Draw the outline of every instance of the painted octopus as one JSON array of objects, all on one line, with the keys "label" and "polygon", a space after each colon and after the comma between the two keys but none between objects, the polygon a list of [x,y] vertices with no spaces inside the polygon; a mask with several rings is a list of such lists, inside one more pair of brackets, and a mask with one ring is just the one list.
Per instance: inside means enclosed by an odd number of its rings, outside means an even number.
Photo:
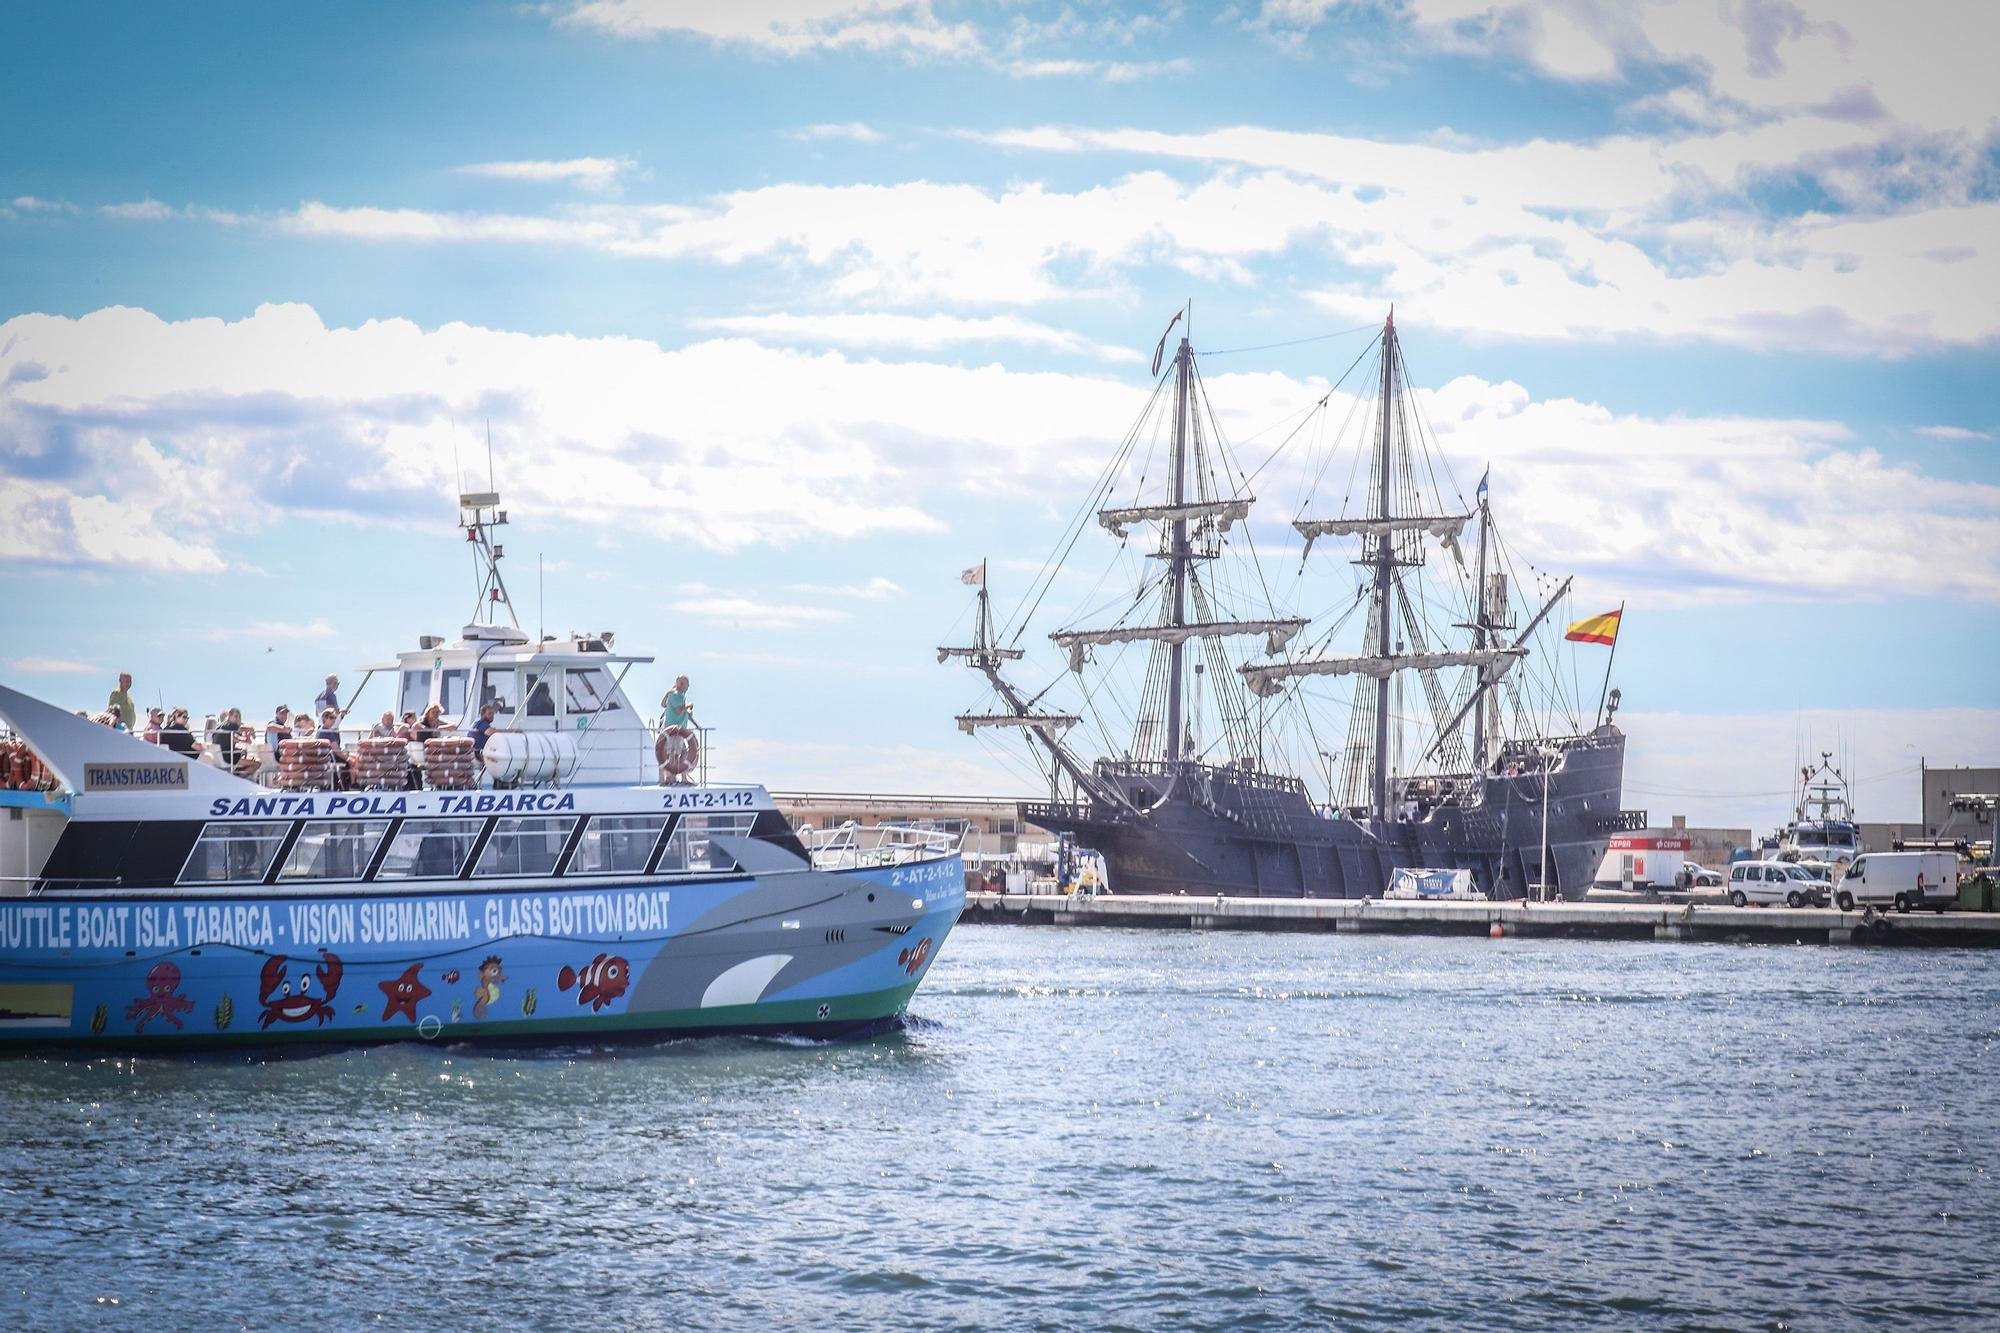
[{"label": "painted octopus", "polygon": [[192,1000],[176,993],[181,982],[181,974],[177,966],[170,962],[161,962],[152,968],[146,979],[147,996],[129,1002],[126,1016],[128,1020],[137,1020],[134,1033],[143,1033],[146,1023],[156,1017],[181,1030],[185,1026],[178,1014],[191,1012],[195,1006]]}]

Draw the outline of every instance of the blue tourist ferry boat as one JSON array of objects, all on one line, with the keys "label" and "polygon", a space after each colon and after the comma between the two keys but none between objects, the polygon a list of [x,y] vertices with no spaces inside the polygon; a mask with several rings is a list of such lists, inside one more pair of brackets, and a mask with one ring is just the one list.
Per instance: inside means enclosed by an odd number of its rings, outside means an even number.
[{"label": "blue tourist ferry boat", "polygon": [[609,634],[530,641],[513,623],[490,534],[497,496],[465,496],[467,533],[482,553],[481,620],[451,643],[429,638],[392,664],[399,701],[416,710],[434,703],[462,726],[492,702],[503,726],[475,761],[467,743],[354,742],[341,770],[294,743],[225,771],[0,686],[0,715],[48,776],[0,800],[0,1045],[53,1044],[132,1048],[415,1039],[520,1043],[753,1032],[840,1036],[876,1031],[898,1019],[965,904],[961,854],[949,835],[906,829],[843,830],[834,846],[816,850],[759,786],[701,785],[648,726],[621,687],[633,658],[613,654]]}]

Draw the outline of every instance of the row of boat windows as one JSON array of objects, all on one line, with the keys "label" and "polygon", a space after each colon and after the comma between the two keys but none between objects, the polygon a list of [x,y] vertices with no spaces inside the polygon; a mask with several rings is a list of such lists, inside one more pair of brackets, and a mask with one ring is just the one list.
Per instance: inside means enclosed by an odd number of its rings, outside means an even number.
[{"label": "row of boat windows", "polygon": [[[734,870],[735,862],[711,842],[711,834],[748,836],[755,815],[684,815],[661,846],[669,815],[592,816],[564,871],[565,875],[644,874],[694,874]],[[291,829],[288,822],[213,823],[205,827],[179,876],[180,885],[264,883]],[[306,821],[277,875],[278,882],[358,880],[365,876],[392,823],[388,820],[314,820]],[[486,819],[403,819],[372,877],[377,881],[456,878],[464,871]],[[580,817],[574,816],[499,817],[471,872],[474,877],[553,876]]]},{"label": "row of boat windows", "polygon": [[[492,704],[501,716],[513,714],[524,699],[526,716],[555,716],[556,690],[561,690],[565,715],[578,716],[619,709],[615,683],[603,666],[559,668],[553,666],[518,668],[511,666],[486,666],[479,670],[479,705]],[[467,691],[472,675],[472,668],[452,668],[441,672],[438,699],[445,717],[459,717],[467,712]],[[401,710],[422,713],[430,701],[434,671],[427,669],[408,669],[402,672],[400,698]]]}]

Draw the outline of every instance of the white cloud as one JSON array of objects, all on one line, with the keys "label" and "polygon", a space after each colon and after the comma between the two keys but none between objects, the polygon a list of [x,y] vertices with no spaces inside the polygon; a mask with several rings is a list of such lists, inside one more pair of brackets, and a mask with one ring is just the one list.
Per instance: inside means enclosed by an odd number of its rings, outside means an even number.
[{"label": "white cloud", "polygon": [[1916,433],[1929,438],[1957,442],[1980,441],[1992,441],[1996,437],[1990,432],[1980,431],[1952,425],[1930,425],[1916,428]]},{"label": "white cloud", "polygon": [[808,315],[777,313],[694,319],[695,327],[743,334],[781,342],[802,342],[853,348],[894,347],[931,351],[969,343],[1008,343],[1068,354],[1085,355],[1116,363],[1138,363],[1145,359],[1137,350],[1098,343],[1073,332],[1015,316],[968,318],[941,315],[921,316],[874,313]]},{"label": "white cloud", "polygon": [[882,576],[874,576],[861,584],[825,585],[804,583],[788,585],[788,591],[819,596],[838,597],[870,601],[883,601],[900,595],[903,591],[900,585]]},{"label": "white cloud", "polygon": [[679,599],[671,604],[671,609],[680,613],[757,628],[790,628],[801,624],[838,622],[850,619],[849,613],[835,608],[812,605],[773,603],[742,596],[717,595]]},{"label": "white cloud", "polygon": [[623,38],[650,37],[668,33],[691,35],[723,43],[744,45],[775,54],[794,55],[820,50],[890,51],[914,55],[951,55],[976,51],[981,43],[972,25],[940,22],[927,0],[742,0],[720,5],[707,0],[585,0],[562,13],[562,22]]},{"label": "white cloud", "polygon": [[39,656],[9,658],[6,663],[9,669],[24,674],[96,674],[101,669],[93,664],[63,658]]},{"label": "white cloud", "polygon": [[605,192],[616,189],[621,175],[632,170],[636,164],[629,158],[580,157],[566,160],[539,160],[497,161],[464,165],[456,169],[458,173],[502,180],[541,183],[571,183],[586,191]]},{"label": "white cloud", "polygon": [[1041,58],[1009,61],[1004,67],[1007,73],[1024,78],[1077,77],[1094,78],[1113,85],[1190,73],[1194,67],[1192,61],[1186,58],[1144,61],[1065,58]]},{"label": "white cloud", "polygon": [[[308,306],[264,306],[246,320],[165,322],[143,311],[110,308],[76,320],[32,314],[0,324],[0,438],[10,441],[0,509],[0,559],[220,569],[228,544],[279,513],[433,527],[450,511],[453,420],[492,419],[504,486],[517,511],[559,513],[581,526],[719,549],[943,531],[940,512],[979,500],[1037,505],[1080,494],[1104,464],[1108,445],[1148,402],[1148,386],[1102,376],[853,359],[726,338],[669,349],[636,339],[522,335],[455,324],[428,331],[400,319],[327,330]],[[1840,423],[1729,417],[1650,418],[1463,376],[1422,394],[1422,409],[1462,487],[1492,462],[1495,503],[1520,558],[1578,574],[1592,593],[1663,599],[1794,598],[1845,603],[1904,593],[2000,602],[2000,486],[1937,477],[1886,460]],[[1241,371],[1206,379],[1226,437],[1243,440],[1319,400],[1327,384]],[[731,589],[681,589],[689,613],[767,622],[775,609]],[[1296,511],[1298,465],[1281,460],[1256,484],[1269,524]],[[777,604],[776,615],[846,616],[838,606]],[[1326,419],[1343,420],[1349,404],[1336,394]]]},{"label": "white cloud", "polygon": [[789,137],[807,141],[846,140],[861,143],[879,143],[886,137],[862,121],[849,122],[812,124],[789,132]]},{"label": "white cloud", "polygon": [[23,212],[36,213],[53,213],[72,214],[78,211],[76,205],[63,201],[42,199],[34,196],[25,195],[14,198],[11,202],[12,207]]}]

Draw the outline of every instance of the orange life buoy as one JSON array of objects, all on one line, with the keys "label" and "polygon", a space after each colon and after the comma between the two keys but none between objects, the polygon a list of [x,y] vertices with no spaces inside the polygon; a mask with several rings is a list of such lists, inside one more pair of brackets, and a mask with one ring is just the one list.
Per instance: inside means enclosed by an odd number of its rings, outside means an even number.
[{"label": "orange life buoy", "polygon": [[692,729],[684,727],[665,727],[656,736],[655,755],[663,776],[677,778],[693,770],[697,765],[699,758],[699,739]]}]

